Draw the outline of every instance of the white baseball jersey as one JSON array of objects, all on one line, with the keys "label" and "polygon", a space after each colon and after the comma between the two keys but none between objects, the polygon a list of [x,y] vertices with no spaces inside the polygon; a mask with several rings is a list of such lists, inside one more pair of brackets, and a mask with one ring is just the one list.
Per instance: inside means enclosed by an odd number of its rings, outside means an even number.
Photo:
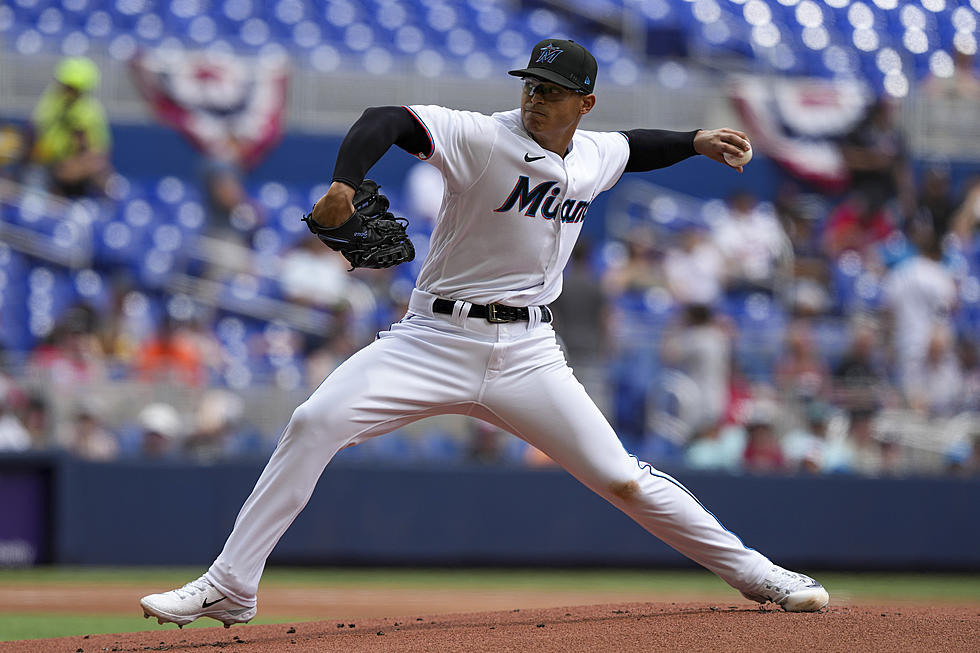
[{"label": "white baseball jersey", "polygon": [[627,138],[619,132],[577,131],[565,158],[538,145],[523,128],[519,109],[487,115],[432,106],[408,106],[431,136],[432,152],[427,160],[443,173],[446,183],[442,206],[417,283],[418,289],[443,297],[480,304],[499,303],[514,306],[544,305],[555,300],[561,292],[562,274],[592,201],[599,193],[612,187],[622,175],[630,154]]}]

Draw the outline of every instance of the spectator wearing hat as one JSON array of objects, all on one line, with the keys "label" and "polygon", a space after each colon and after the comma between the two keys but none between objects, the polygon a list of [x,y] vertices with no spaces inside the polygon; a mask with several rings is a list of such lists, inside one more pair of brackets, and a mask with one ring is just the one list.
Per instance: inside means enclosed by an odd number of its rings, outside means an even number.
[{"label": "spectator wearing hat", "polygon": [[48,186],[51,191],[69,197],[103,193],[111,170],[109,158],[111,138],[103,106],[90,94],[99,84],[99,69],[93,61],[84,57],[70,57],[61,61],[55,70],[54,81],[44,92],[33,111],[31,125],[33,140],[30,159],[47,172]]},{"label": "spectator wearing hat", "polygon": [[184,427],[178,411],[172,405],[161,402],[155,402],[144,407],[140,412],[137,419],[141,433],[139,445],[139,452],[142,457],[155,460],[167,459],[177,456],[179,449],[178,444],[184,432]]}]

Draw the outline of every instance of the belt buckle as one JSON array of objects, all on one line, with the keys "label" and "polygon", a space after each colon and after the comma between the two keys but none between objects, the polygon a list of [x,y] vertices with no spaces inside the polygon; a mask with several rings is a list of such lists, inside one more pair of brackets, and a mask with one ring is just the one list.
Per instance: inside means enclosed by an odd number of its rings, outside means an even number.
[{"label": "belt buckle", "polygon": [[514,321],[513,311],[513,307],[511,307],[495,304],[487,304],[487,321],[493,323],[504,323]]}]

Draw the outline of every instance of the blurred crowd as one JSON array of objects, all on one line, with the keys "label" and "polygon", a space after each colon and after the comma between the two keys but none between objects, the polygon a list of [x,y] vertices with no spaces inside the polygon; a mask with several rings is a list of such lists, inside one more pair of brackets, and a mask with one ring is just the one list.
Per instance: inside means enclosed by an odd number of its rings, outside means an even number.
[{"label": "blurred crowd", "polygon": [[[980,267],[980,174],[954,188],[947,163],[927,162],[917,179],[891,101],[883,98],[870,106],[865,118],[838,143],[849,172],[850,186],[838,196],[807,192],[788,180],[776,197],[761,199],[739,190],[721,202],[707,202],[694,216],[675,219],[665,227],[650,219],[635,226],[597,282],[604,301],[611,375],[613,423],[628,444],[652,458],[674,460],[700,469],[888,475],[919,473],[976,473],[980,459],[976,442],[980,434],[978,274]],[[645,348],[635,323],[647,323]],[[571,359],[588,357],[588,341]]]},{"label": "blurred crowd", "polygon": [[[659,464],[732,472],[888,475],[980,472],[980,233],[980,175],[954,185],[948,164],[932,161],[916,174],[891,101],[882,98],[838,145],[852,180],[844,193],[826,196],[788,180],[775,197],[760,198],[745,190],[697,204],[697,210],[667,222],[649,219],[654,200],[626,232],[598,241],[582,238],[567,268],[563,295],[553,306],[557,331],[573,368],[605,410],[627,448]],[[260,269],[286,303],[316,310],[325,317],[319,333],[237,317],[191,295],[146,288],[123,268],[102,270],[108,287],[103,305],[81,300],[59,313],[46,335],[0,377],[0,451],[63,451],[94,462],[128,458],[209,462],[269,454],[279,435],[247,398],[247,390],[308,391],[344,359],[401,316],[434,221],[441,179],[424,163],[410,172],[400,192],[410,214],[419,259],[397,270],[348,272],[345,260],[302,232],[269,255],[267,202],[248,193],[231,142],[221,153],[202,152],[201,203],[206,212],[200,240],[219,250],[209,259],[226,263],[198,271],[203,279],[235,283]],[[116,202],[126,177],[109,166],[111,142],[103,110],[89,93],[98,82],[98,70],[85,58],[69,58],[55,70],[55,82],[39,102],[15,168],[23,181],[69,199],[88,196]],[[454,433],[434,433],[427,443],[400,431],[357,448],[360,456],[546,465],[551,461],[509,436],[475,422]],[[90,391],[133,386],[191,389],[179,402],[149,400],[123,407]],[[949,84],[935,84],[936,93],[950,93]]]}]

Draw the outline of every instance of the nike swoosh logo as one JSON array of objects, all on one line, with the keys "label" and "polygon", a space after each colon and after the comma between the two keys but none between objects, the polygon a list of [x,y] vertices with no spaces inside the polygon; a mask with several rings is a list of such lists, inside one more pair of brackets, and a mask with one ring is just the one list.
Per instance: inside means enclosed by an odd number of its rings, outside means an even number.
[{"label": "nike swoosh logo", "polygon": [[528,152],[524,156],[524,160],[529,163],[538,160],[545,158],[545,156],[544,155],[535,157],[531,157]]},{"label": "nike swoosh logo", "polygon": [[202,608],[207,608],[221,601],[225,600],[226,597],[222,597],[214,601],[210,602],[209,602],[205,599],[202,604]]}]

